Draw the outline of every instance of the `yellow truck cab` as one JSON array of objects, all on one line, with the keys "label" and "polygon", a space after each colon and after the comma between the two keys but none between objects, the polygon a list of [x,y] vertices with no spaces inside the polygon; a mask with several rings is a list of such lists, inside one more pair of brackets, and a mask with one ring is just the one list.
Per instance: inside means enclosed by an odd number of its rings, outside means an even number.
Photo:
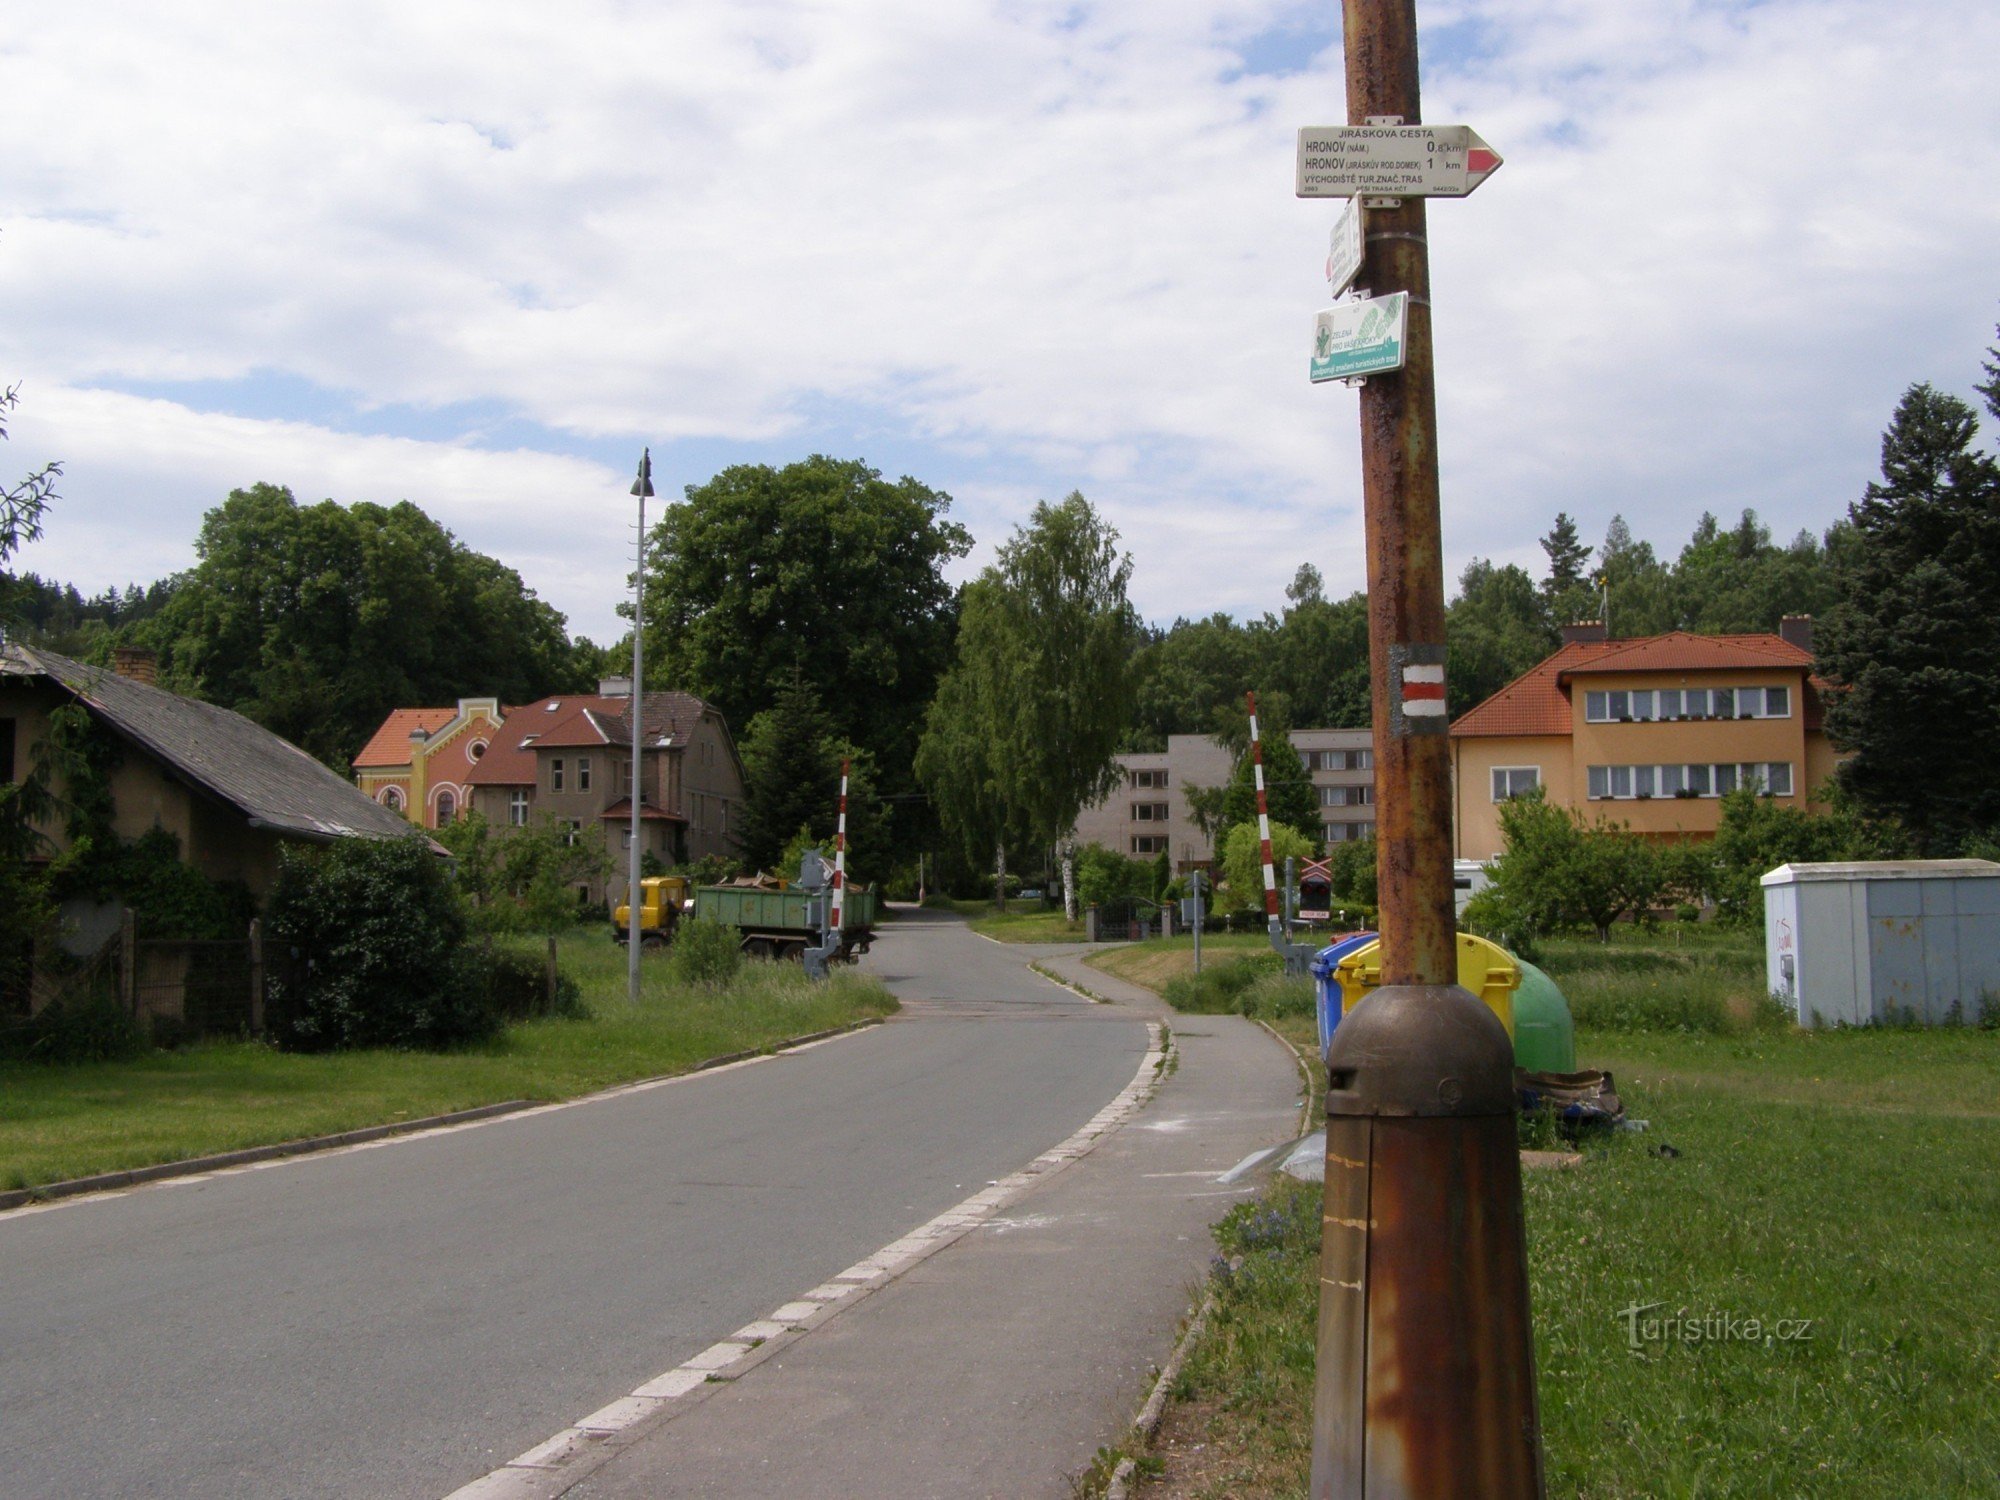
[{"label": "yellow truck cab", "polygon": [[[640,932],[642,945],[661,944],[668,941],[688,901],[689,885],[685,877],[677,876],[644,877],[640,882]],[[614,939],[621,943],[628,941],[630,926],[629,904],[620,904],[613,913]]]}]

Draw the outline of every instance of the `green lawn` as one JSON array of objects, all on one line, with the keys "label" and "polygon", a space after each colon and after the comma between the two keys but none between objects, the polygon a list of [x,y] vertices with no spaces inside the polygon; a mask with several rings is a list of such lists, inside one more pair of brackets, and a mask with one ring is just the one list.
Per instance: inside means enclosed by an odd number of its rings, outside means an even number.
[{"label": "green lawn", "polygon": [[432,1115],[513,1099],[555,1100],[638,1079],[682,1072],[709,1058],[756,1048],[894,1010],[895,1002],[875,979],[847,972],[816,986],[793,966],[753,964],[730,990],[678,991],[667,979],[663,957],[647,954],[640,1004],[626,1000],[626,957],[599,927],[570,933],[561,946],[561,965],[579,982],[591,1019],[520,1022],[489,1045],[445,1054],[375,1051],[310,1056],[285,1054],[255,1043],[216,1043],[124,1062],[72,1067],[0,1064],[0,1189],[34,1186],[92,1174]]},{"label": "green lawn", "polygon": [[[1524,1185],[1549,1494],[1607,1500],[1646,1496],[2000,1496],[2000,1297],[1993,1276],[2000,1199],[2000,1031],[1796,1031],[1754,1007],[1762,983],[1752,938],[1701,932],[1699,942],[1628,933],[1614,947],[1551,945],[1545,965],[1580,1004],[1618,1025],[1579,1030],[1579,1064],[1612,1069],[1630,1114],[1651,1128],[1588,1141],[1581,1168],[1529,1174]],[[1241,1261],[1214,1281],[1219,1307],[1182,1380],[1155,1459],[1167,1475],[1153,1493],[1221,1498],[1304,1494],[1316,1313],[1318,1189],[1283,1183],[1225,1224],[1221,1248]],[[1281,1022],[1308,1050],[1314,1041],[1304,1026]],[[1753,1317],[1770,1342],[1746,1337]]]}]

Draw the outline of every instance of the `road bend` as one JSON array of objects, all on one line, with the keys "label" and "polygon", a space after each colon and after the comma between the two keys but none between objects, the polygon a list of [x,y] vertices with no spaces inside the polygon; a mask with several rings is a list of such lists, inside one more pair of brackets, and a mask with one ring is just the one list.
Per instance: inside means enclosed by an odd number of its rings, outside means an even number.
[{"label": "road bend", "polygon": [[793,1054],[660,1087],[459,1130],[0,1216],[0,1493],[6,1496],[435,1497],[448,1493],[835,1274],[1066,1138],[1129,1083],[1148,1043],[1140,1014],[1090,1004],[1027,970],[1020,957],[932,914],[911,913],[886,929],[870,962],[906,1007],[892,1023]]}]

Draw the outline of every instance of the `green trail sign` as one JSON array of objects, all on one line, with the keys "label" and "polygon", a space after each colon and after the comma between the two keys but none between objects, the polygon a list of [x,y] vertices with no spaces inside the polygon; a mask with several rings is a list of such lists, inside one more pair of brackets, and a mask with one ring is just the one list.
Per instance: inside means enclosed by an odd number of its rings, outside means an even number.
[{"label": "green trail sign", "polygon": [[1402,369],[1405,360],[1408,293],[1398,292],[1388,296],[1341,303],[1318,312],[1309,378],[1315,383],[1345,379]]}]

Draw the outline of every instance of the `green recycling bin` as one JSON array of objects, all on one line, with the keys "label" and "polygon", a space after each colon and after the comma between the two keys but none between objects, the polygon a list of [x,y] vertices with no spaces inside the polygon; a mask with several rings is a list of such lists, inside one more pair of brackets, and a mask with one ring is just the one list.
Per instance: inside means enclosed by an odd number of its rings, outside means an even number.
[{"label": "green recycling bin", "polygon": [[1532,1072],[1570,1073],[1576,1071],[1574,1023],[1564,995],[1546,973],[1527,961],[1517,960],[1521,979],[1512,996],[1516,1066]]}]

